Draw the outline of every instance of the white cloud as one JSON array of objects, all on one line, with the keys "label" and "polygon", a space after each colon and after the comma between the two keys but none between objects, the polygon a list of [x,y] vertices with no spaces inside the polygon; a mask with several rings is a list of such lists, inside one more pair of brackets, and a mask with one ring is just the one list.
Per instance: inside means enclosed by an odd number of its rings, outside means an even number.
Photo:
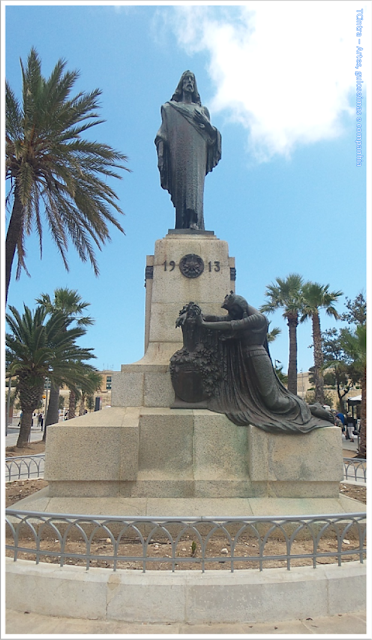
[{"label": "white cloud", "polygon": [[215,94],[208,105],[213,113],[222,112],[232,121],[241,123],[246,130],[249,148],[258,160],[265,161],[277,154],[289,157],[296,146],[334,138],[343,133],[342,117],[354,115],[355,76],[354,72],[356,44],[355,25],[357,4],[353,1],[338,2],[288,1],[271,0],[263,2],[254,0],[239,6],[180,6],[174,9],[169,25],[175,33],[179,45],[190,54],[205,52],[209,55],[208,70],[215,87]]}]

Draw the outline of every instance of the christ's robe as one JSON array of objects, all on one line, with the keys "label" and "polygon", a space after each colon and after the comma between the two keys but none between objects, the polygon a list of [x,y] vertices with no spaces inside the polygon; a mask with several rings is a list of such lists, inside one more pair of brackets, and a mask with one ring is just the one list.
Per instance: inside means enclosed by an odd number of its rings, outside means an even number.
[{"label": "christ's robe", "polygon": [[201,111],[209,121],[209,113],[206,108],[193,103],[189,104],[181,102],[169,101],[161,107],[162,123],[155,140],[158,152],[161,186],[170,193],[171,200],[176,210],[176,229],[204,229],[203,205],[204,185],[205,175],[216,166],[221,156],[221,135],[213,126],[212,134],[208,133],[205,126],[197,122],[194,118],[195,110]]}]

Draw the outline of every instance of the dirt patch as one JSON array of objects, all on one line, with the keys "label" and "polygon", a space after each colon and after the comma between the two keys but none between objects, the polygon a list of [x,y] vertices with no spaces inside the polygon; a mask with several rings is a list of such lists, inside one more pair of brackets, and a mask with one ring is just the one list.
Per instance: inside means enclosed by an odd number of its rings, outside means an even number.
[{"label": "dirt patch", "polygon": [[45,479],[31,479],[29,480],[18,480],[6,483],[6,508],[7,508],[15,504],[19,501],[31,495],[49,485]]},{"label": "dirt patch", "polygon": [[27,445],[18,449],[15,445],[13,446],[6,447],[5,453],[7,457],[26,456],[44,453],[45,451],[45,442],[42,440],[39,441],[31,442]]},{"label": "dirt patch", "polygon": [[[141,542],[122,539],[117,549],[116,568],[143,570],[144,562],[146,570],[171,570],[173,563],[175,570],[201,570],[201,546],[196,536],[187,535],[181,538],[172,553],[172,544],[168,540],[154,537],[145,547]],[[260,542],[256,537],[240,536],[238,542],[233,545],[234,569],[260,569]],[[226,540],[216,537],[208,542],[205,553],[205,570],[231,570],[232,545]],[[87,567],[114,568],[114,545],[110,538],[96,538],[89,544],[90,557]],[[287,555],[286,543],[282,540],[277,540],[274,535],[265,545],[262,568],[287,568],[287,561],[277,557]],[[294,540],[291,545],[291,567],[314,566],[311,554],[315,551],[312,540]],[[83,557],[87,552],[86,542],[82,541],[66,541],[64,565],[87,566],[87,560]],[[317,554],[324,554],[316,559],[316,564],[335,564],[338,560],[330,554],[338,551],[337,539],[332,538],[320,540],[317,546]],[[60,542],[56,539],[42,539],[39,548],[47,553],[40,558],[41,562],[59,564]],[[356,561],[360,560],[358,539],[349,535],[343,542],[342,551],[348,554],[343,556],[343,562]],[[24,550],[18,552],[18,559],[36,561],[35,542],[30,536],[19,539],[19,544]],[[14,552],[7,548],[6,555],[12,557]],[[6,543],[11,545],[13,541],[9,535]],[[292,557],[307,554],[307,558]]]},{"label": "dirt patch", "polygon": [[367,500],[366,499],[366,486],[364,485],[358,486],[360,485],[352,485],[341,483],[340,486],[340,493],[354,499],[366,504]]},{"label": "dirt patch", "polygon": [[358,458],[358,452],[353,450],[345,449],[343,449],[342,452],[343,457],[346,458]]}]

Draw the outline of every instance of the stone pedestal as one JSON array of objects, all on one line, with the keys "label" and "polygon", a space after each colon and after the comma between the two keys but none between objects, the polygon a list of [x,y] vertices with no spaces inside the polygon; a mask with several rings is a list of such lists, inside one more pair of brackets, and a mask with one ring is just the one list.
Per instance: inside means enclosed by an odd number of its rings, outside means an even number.
[{"label": "stone pedestal", "polygon": [[170,356],[182,346],[181,330],[175,328],[175,322],[182,307],[189,301],[193,301],[202,306],[204,313],[222,315],[221,305],[225,297],[231,290],[235,291],[235,259],[228,256],[228,242],[219,240],[212,231],[170,230],[165,238],[156,241],[154,256],[147,256],[146,279],[145,346],[145,356],[140,362],[160,363],[168,365]]},{"label": "stone pedestal", "polygon": [[252,426],[240,427],[233,424],[223,415],[204,410],[191,410],[133,407],[129,408],[113,408],[76,418],[48,431],[48,453],[45,469],[45,477],[50,483],[49,496],[93,497],[98,496],[136,498],[294,498],[309,498],[338,497],[338,485],[343,473],[343,463],[340,445],[341,433],[338,427],[317,430],[305,435],[269,434]]},{"label": "stone pedestal", "polygon": [[341,433],[338,427],[320,429],[304,435],[269,434],[252,426],[238,428],[223,415],[204,410],[189,410],[140,407],[116,407],[89,414],[48,428],[45,474],[49,487],[21,501],[19,508],[56,513],[80,513],[132,516],[224,516],[301,515],[363,511],[366,506],[339,494],[339,485],[343,472]]},{"label": "stone pedestal", "polygon": [[191,300],[201,306],[205,314],[224,315],[221,305],[225,297],[231,290],[235,292],[235,259],[228,256],[228,242],[219,240],[212,231],[170,230],[165,238],[156,241],[154,256],[147,256],[146,265],[145,352],[144,357],[136,363],[122,366],[120,371],[113,374],[112,381],[111,406],[170,407],[174,401],[174,393],[169,374],[169,359],[182,346],[182,331],[174,325],[181,309]]},{"label": "stone pedestal", "polygon": [[338,427],[318,429],[308,434],[269,434],[253,426],[239,428],[224,416],[204,409],[172,409],[174,395],[169,372],[169,359],[182,345],[182,333],[174,326],[180,310],[190,301],[197,303],[207,314],[224,315],[221,306],[226,294],[234,290],[235,270],[234,259],[229,257],[227,243],[216,238],[212,232],[174,231],[156,242],[154,256],[147,256],[146,276],[145,354],[141,361],[125,366],[113,376],[112,407],[77,418],[48,428],[45,469],[49,488],[19,503],[23,508],[56,512],[122,515],[195,516],[292,515],[354,511],[361,508],[359,504],[338,494],[343,472],[341,433]]}]

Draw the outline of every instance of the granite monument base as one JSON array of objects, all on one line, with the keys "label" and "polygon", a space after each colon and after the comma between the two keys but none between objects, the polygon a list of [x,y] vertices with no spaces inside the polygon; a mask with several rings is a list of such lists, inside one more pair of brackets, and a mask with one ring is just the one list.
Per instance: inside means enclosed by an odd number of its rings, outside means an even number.
[{"label": "granite monument base", "polygon": [[241,427],[234,425],[224,415],[196,409],[191,410],[141,407],[113,407],[49,427],[46,451],[45,478],[49,484],[48,488],[18,503],[17,507],[52,512],[103,514],[111,515],[194,516],[300,515],[305,514],[350,512],[359,510],[359,503],[339,495],[339,483],[343,476],[341,433],[339,427],[330,427],[299,435],[269,434],[253,426]]}]

